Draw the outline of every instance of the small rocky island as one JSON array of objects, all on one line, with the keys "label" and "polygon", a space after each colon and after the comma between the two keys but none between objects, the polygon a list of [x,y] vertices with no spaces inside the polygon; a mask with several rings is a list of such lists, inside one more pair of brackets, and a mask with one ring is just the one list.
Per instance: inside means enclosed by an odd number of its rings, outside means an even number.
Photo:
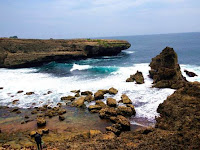
[{"label": "small rocky island", "polygon": [[119,40],[111,40],[89,39],[84,39],[62,40],[57,40],[51,39],[47,40],[31,39],[16,39],[4,38],[0,38],[0,68],[8,68],[31,67],[41,65],[48,62],[55,61],[62,61],[74,59],[81,59],[90,57],[103,56],[108,56],[115,55],[119,53],[123,50],[128,49],[131,45],[127,41]]}]

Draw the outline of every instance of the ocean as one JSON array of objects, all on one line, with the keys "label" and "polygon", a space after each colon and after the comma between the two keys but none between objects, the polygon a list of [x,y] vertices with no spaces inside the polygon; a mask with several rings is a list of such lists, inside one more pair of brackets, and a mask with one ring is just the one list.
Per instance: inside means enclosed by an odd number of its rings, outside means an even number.
[{"label": "ocean", "polygon": [[[32,108],[36,106],[42,106],[46,104],[50,106],[56,106],[62,96],[74,95],[70,91],[79,89],[83,91],[89,90],[95,92],[100,89],[108,89],[113,87],[119,90],[118,95],[112,96],[106,93],[104,101],[109,97],[112,97],[119,101],[122,94],[127,94],[132,101],[136,111],[136,116],[131,119],[131,124],[137,124],[136,119],[145,119],[151,122],[155,122],[155,116],[160,115],[156,112],[157,106],[161,103],[170,95],[175,91],[171,89],[162,89],[152,88],[152,81],[148,76],[148,72],[150,69],[149,64],[152,58],[159,54],[166,46],[173,47],[178,55],[178,60],[183,74],[187,79],[189,81],[200,81],[200,33],[180,33],[176,34],[145,35],[133,36],[109,37],[103,37],[103,39],[115,39],[126,40],[130,42],[132,46],[128,49],[115,56],[108,56],[84,59],[85,60],[68,61],[61,63],[51,62],[40,67],[16,69],[10,69],[0,68],[0,87],[4,87],[4,89],[0,91],[0,105],[5,106],[13,107],[17,106],[23,108]],[[143,73],[145,80],[145,84],[139,85],[131,82],[129,83],[125,82],[128,77],[136,72],[137,70]],[[183,70],[185,69],[195,72],[198,76],[193,78],[187,77]],[[25,95],[25,92],[34,92],[36,94],[30,95]],[[16,104],[12,104],[12,101],[17,99],[20,101]],[[85,104],[88,106],[95,103],[93,102]],[[25,91],[19,94],[16,93],[21,90]],[[50,94],[45,94],[49,91],[53,92]]]}]

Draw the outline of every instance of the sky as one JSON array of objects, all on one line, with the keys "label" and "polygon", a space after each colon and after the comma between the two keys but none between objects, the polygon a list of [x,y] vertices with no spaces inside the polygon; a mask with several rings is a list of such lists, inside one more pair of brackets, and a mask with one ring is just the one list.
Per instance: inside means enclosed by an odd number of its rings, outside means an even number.
[{"label": "sky", "polygon": [[97,37],[120,36],[155,34],[173,33],[192,32],[200,32],[200,0],[0,0],[0,37],[7,37],[16,35],[20,38],[40,38],[44,39],[53,38],[84,38]]}]

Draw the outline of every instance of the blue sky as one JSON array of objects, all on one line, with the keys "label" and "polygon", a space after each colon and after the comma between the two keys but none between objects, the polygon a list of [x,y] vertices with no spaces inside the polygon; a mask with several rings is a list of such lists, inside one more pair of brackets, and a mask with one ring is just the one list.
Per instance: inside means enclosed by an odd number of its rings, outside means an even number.
[{"label": "blue sky", "polygon": [[83,38],[94,37],[117,36],[135,35],[154,34],[168,33],[189,32],[200,32],[200,0],[0,0],[0,37],[8,37],[14,35],[16,35],[21,38]]}]

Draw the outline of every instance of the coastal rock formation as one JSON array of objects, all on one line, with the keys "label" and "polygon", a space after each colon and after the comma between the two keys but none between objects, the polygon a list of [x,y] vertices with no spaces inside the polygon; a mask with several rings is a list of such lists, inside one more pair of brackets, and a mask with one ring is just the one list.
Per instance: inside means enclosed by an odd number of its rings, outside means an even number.
[{"label": "coastal rock formation", "polygon": [[134,75],[130,75],[130,77],[125,81],[128,82],[132,82],[136,81],[136,84],[143,84],[144,82],[144,78],[142,72],[137,71]]},{"label": "coastal rock formation", "polygon": [[104,94],[105,94],[102,90],[98,90],[94,95],[95,100],[105,99],[104,98]]},{"label": "coastal rock formation", "polygon": [[112,87],[112,89],[111,87],[108,91],[108,93],[114,95],[118,93],[118,90]]},{"label": "coastal rock formation", "polygon": [[174,48],[166,47],[160,54],[153,58],[152,57],[152,61],[150,64],[151,70],[148,72],[150,73],[150,77],[153,79],[154,87],[161,88],[171,88],[176,89],[180,88],[184,86],[186,82],[186,79],[182,76],[178,62],[178,58],[176,52],[172,49]]},{"label": "coastal rock formation", "polygon": [[132,102],[126,94],[123,94],[121,97],[122,103],[127,104],[132,104]]},{"label": "coastal rock formation", "polygon": [[73,106],[78,107],[82,107],[84,105],[85,97],[81,97],[79,98],[73,102]]},{"label": "coastal rock formation", "polygon": [[117,40],[99,40],[85,39],[63,40],[56,40],[52,39],[48,40],[28,39],[18,39],[0,38],[0,67],[10,68],[25,67],[30,67],[40,65],[47,62],[54,61],[61,61],[73,59],[78,59],[96,56],[102,56],[115,55],[119,53],[123,50],[128,49],[131,45],[127,41]]}]

